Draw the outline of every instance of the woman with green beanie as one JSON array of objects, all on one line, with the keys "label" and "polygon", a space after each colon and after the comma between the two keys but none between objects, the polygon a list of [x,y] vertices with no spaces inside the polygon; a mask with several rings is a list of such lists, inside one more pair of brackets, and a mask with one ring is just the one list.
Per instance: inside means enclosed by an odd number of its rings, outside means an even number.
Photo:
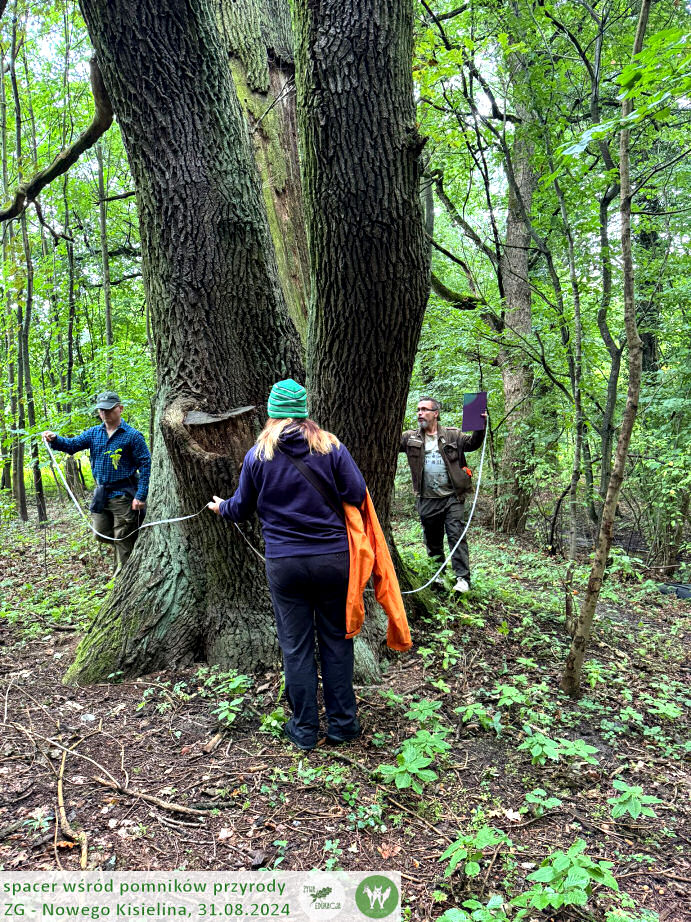
[{"label": "woman with green beanie", "polygon": [[345,446],[308,417],[305,388],[290,378],[274,384],[267,404],[268,422],[245,458],[235,494],[227,501],[215,496],[209,506],[222,517],[235,522],[246,520],[256,510],[261,523],[266,547],[266,571],[275,612],[278,636],[283,654],[286,692],[293,714],[283,731],[301,749],[313,749],[319,738],[315,649],[315,628],[319,649],[327,724],[327,739],[334,743],[356,738],[360,733],[353,687],[353,640],[345,638],[345,610],[349,572],[348,541],[341,503],[362,504],[366,491],[365,480]]}]

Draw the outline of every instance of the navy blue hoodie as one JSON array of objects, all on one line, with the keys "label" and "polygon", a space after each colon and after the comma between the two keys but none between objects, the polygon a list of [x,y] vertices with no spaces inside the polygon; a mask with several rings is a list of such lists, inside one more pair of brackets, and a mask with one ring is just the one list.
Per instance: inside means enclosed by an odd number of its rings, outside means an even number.
[{"label": "navy blue hoodie", "polygon": [[327,454],[310,453],[308,444],[300,431],[294,430],[282,434],[272,461],[256,459],[256,445],[247,454],[244,460],[237,489],[234,495],[220,504],[220,513],[223,518],[235,521],[247,520],[256,509],[260,520],[266,545],[266,557],[306,556],[341,552],[349,549],[345,525],[314,487],[285,455],[291,455],[302,460],[314,473],[328,494],[333,496],[335,502],[348,502],[359,506],[365,498],[366,488],[364,478],[345,446],[335,447]]}]

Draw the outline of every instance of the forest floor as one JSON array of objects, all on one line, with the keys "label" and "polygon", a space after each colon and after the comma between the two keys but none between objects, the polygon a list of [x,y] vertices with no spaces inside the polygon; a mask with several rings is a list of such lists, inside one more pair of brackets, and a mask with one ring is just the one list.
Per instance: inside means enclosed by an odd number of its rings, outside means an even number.
[{"label": "forest floor", "polygon": [[[660,593],[655,583],[631,576],[631,565],[615,558],[615,572],[605,583],[579,701],[561,694],[558,683],[568,646],[563,625],[563,566],[526,540],[503,540],[474,525],[470,537],[475,583],[467,597],[437,592],[434,617],[412,626],[415,647],[387,662],[382,685],[357,688],[363,737],[350,745],[299,752],[281,737],[280,671],[243,678],[200,667],[78,689],[60,684],[80,634],[106,592],[104,559],[74,514],[55,504],[48,528],[5,520],[0,526],[0,718],[0,870],[99,868],[125,870],[334,869],[400,871],[403,878],[403,919],[461,921],[464,900],[478,899],[475,919],[516,919],[516,897],[530,919],[684,922],[691,917],[691,867],[689,603]],[[396,532],[406,559],[427,574],[418,525],[407,519]],[[586,585],[586,563],[576,573],[576,594]]]}]

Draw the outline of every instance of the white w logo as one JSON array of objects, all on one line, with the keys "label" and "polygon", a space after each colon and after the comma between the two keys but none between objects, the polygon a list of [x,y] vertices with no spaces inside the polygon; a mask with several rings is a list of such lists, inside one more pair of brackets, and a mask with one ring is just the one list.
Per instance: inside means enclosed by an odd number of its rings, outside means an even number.
[{"label": "white w logo", "polygon": [[377,903],[382,911],[387,900],[391,892],[391,888],[387,888],[384,892],[382,886],[377,886],[373,890],[368,887],[364,888],[369,900],[370,908],[372,911]]}]

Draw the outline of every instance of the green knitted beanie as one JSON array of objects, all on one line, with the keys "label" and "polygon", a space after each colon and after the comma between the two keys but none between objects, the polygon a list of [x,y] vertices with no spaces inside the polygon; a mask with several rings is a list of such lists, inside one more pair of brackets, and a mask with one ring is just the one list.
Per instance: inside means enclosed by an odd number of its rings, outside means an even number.
[{"label": "green knitted beanie", "polygon": [[292,379],[285,379],[274,384],[271,390],[267,406],[268,417],[274,419],[295,418],[302,419],[308,417],[305,388]]}]

